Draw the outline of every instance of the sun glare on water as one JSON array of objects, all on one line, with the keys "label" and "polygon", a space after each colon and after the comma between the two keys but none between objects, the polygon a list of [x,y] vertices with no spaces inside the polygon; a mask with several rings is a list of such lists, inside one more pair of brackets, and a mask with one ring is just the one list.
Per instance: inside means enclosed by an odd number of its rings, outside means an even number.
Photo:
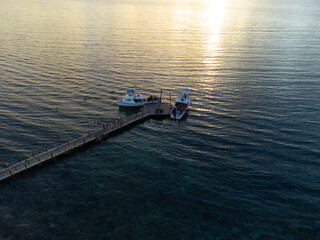
[{"label": "sun glare on water", "polygon": [[207,47],[209,52],[213,53],[217,50],[217,46],[219,43],[221,31],[221,27],[223,23],[224,15],[225,10],[226,0],[210,0],[212,1],[208,1],[207,9],[205,14],[207,27],[208,34],[208,38],[206,42],[207,43]]},{"label": "sun glare on water", "polygon": [[221,25],[222,25],[224,15],[224,11],[226,3],[226,0],[212,0],[208,2],[208,6],[207,13],[206,13],[208,21],[208,25],[210,26],[211,33],[214,34],[219,33]]}]

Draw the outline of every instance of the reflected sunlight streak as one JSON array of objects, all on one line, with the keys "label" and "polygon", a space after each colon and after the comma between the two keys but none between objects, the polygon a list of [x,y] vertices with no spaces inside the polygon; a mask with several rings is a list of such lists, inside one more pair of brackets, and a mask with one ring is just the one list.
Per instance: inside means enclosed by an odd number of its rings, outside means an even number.
[{"label": "reflected sunlight streak", "polygon": [[212,89],[212,85],[207,85],[207,83],[211,83],[213,81],[212,77],[215,73],[214,70],[216,65],[219,64],[216,59],[219,54],[220,50],[219,49],[221,33],[221,28],[223,24],[226,4],[227,0],[208,0],[206,14],[204,14],[204,19],[206,23],[207,32],[207,36],[204,45],[205,57],[203,58],[203,62],[206,66],[207,70],[206,73],[206,77],[201,80],[202,84]]},{"label": "reflected sunlight streak", "polygon": [[217,44],[219,43],[221,26],[223,22],[225,6],[226,4],[226,0],[212,0],[208,2],[208,7],[206,15],[207,19],[208,29],[208,35],[207,46],[208,50],[210,53],[215,55],[214,51],[215,52],[217,48]]}]

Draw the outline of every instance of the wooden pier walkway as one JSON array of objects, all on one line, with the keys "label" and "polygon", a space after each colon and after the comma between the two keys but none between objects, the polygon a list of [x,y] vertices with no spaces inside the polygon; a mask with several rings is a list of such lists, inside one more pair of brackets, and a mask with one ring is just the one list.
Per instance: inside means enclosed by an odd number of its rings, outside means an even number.
[{"label": "wooden pier walkway", "polygon": [[96,141],[101,141],[109,135],[125,128],[140,121],[145,120],[149,118],[156,117],[168,117],[171,109],[171,105],[166,103],[157,104],[145,105],[140,112],[125,118],[113,120],[106,122],[100,127],[96,130],[89,132],[85,135],[69,141],[61,145],[31,157],[22,161],[17,162],[3,167],[3,169],[0,169],[0,181],[7,179],[17,174],[39,165],[43,163],[66,154],[77,148],[83,147],[83,146]]}]

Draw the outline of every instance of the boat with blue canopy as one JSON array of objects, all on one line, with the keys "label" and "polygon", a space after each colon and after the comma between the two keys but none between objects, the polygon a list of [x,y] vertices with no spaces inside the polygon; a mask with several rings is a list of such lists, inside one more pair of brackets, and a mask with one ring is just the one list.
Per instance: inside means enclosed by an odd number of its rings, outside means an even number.
[{"label": "boat with blue canopy", "polygon": [[150,104],[157,103],[161,102],[160,98],[159,98],[155,96],[151,96],[147,98],[146,98],[141,94],[134,92],[136,91],[132,89],[128,89],[127,92],[126,96],[122,99],[119,99],[118,101],[118,105],[122,107],[140,107],[146,104]]}]

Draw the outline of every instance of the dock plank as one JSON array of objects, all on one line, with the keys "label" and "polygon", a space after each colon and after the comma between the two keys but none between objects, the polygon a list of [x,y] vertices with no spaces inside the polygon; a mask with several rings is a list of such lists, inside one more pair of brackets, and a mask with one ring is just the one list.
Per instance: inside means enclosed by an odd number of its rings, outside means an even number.
[{"label": "dock plank", "polygon": [[54,148],[49,149],[45,151],[22,161],[17,162],[3,167],[0,171],[0,181],[2,181],[43,163],[54,159],[66,154],[76,149],[84,146],[90,143],[94,142],[98,142],[102,140],[109,135],[120,130],[123,130],[127,127],[131,125],[139,122],[146,119],[154,117],[169,117],[171,105],[167,103],[159,103],[157,104],[145,105],[140,112],[125,118],[118,119],[107,122],[101,127],[82,136],[68,141]]}]

